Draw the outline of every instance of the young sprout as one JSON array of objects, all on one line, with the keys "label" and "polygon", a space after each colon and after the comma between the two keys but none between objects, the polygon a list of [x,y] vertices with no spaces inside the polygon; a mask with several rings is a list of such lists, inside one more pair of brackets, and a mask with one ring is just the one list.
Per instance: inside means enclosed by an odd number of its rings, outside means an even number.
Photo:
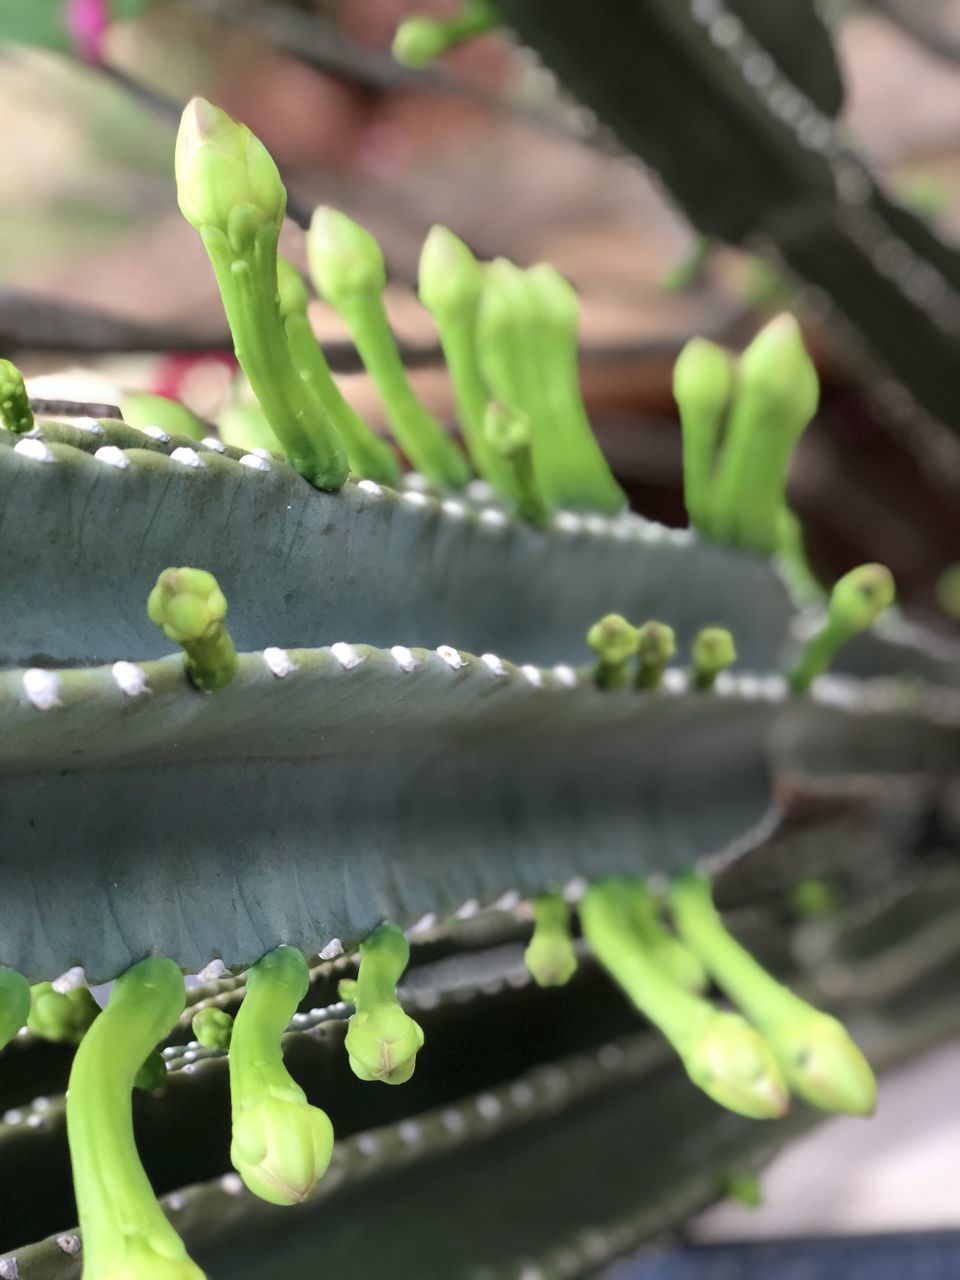
[{"label": "young sprout", "polygon": [[812,1007],[774,979],[727,931],[712,901],[709,880],[691,874],[675,880],[668,895],[678,933],[696,953],[719,986],[762,1033],[779,1060],[791,1088],[813,1106],[854,1115],[871,1115],[876,1103],[876,1081],[866,1059],[838,1020]]},{"label": "young sprout", "polygon": [[480,372],[476,332],[478,309],[484,285],[484,270],[465,243],[445,227],[434,225],[426,237],[420,257],[418,286],[420,300],[434,320],[454,389],[459,421],[473,466],[480,475],[507,497],[517,498],[512,470],[486,438],[485,421],[489,397]]},{"label": "young sprout", "polygon": [[497,402],[491,402],[486,409],[484,417],[484,437],[491,451],[500,461],[509,474],[510,480],[506,489],[514,499],[519,514],[532,524],[543,524],[549,514],[537,484],[532,462],[530,420],[523,412]]},{"label": "young sprout", "polygon": [[705,992],[710,982],[704,968],[696,955],[663,925],[658,903],[643,880],[633,879],[622,882],[624,898],[632,925],[650,955],[661,971],[680,987],[697,994]]},{"label": "young sprout", "polygon": [[204,1047],[225,1052],[229,1050],[233,1031],[234,1019],[228,1011],[218,1008],[209,1006],[197,1011],[192,1018],[191,1026],[195,1038]]},{"label": "young sprout", "polygon": [[691,1080],[715,1101],[730,1110],[758,1120],[782,1116],[788,1108],[788,1096],[776,1058],[764,1040],[740,1015],[716,1010],[709,1002],[677,985],[659,967],[655,958],[633,926],[628,896],[621,881],[607,879],[591,886],[579,904],[582,930],[593,953],[644,1016],[657,1026],[679,1055]]},{"label": "young sprout", "polygon": [[815,366],[807,353],[795,318],[784,312],[761,330],[744,352],[738,363],[734,396],[713,485],[711,536],[762,552],[772,552],[778,547],[779,517],[786,504],[786,484],[790,461],[797,442],[816,412],[819,396],[819,382]]},{"label": "young sprout", "polygon": [[227,610],[227,602],[214,576],[205,570],[182,567],[167,569],[160,574],[148,599],[147,610],[150,620],[162,629],[167,638],[184,648],[186,673],[191,682],[201,691],[210,692],[223,688],[236,675],[238,663],[235,647],[223,623]]},{"label": "young sprout", "polygon": [[30,990],[30,1009],[26,1024],[32,1033],[48,1041],[79,1044],[101,1011],[89,988],[79,987],[64,993],[57,992],[49,981],[34,985]]},{"label": "young sprout", "polygon": [[470,467],[464,454],[417,398],[409,382],[388,322],[382,296],[387,281],[383,255],[373,235],[342,213],[326,206],[315,210],[306,241],[311,278],[319,294],[338,312],[346,325],[383,402],[398,442],[415,467],[440,487],[461,488],[470,480]]},{"label": "young sprout", "polygon": [[156,426],[171,434],[176,434],[200,441],[209,434],[209,427],[185,405],[166,396],[143,392],[129,392],[121,398],[120,407],[124,421],[135,427],[141,428]]},{"label": "young sprout", "polygon": [[349,474],[346,454],[338,435],[292,362],[277,303],[277,244],[286,204],[286,193],[273,160],[251,131],[199,97],[185,108],[177,140],[175,163],[179,205],[184,216],[200,234],[212,264],[233,338],[237,359],[292,465],[311,483],[323,489],[339,489]]},{"label": "young sprout", "polygon": [[162,1056],[158,1050],[153,1049],[148,1055],[134,1078],[134,1087],[145,1092],[153,1092],[163,1088],[166,1083],[167,1077],[166,1065]]},{"label": "young sprout", "polygon": [[696,688],[707,691],[712,688],[719,673],[734,663],[736,659],[736,652],[733,638],[729,630],[718,627],[708,627],[700,630],[695,637],[691,649],[691,656],[693,683]]},{"label": "young sprout", "polygon": [[158,1203],[137,1154],[133,1131],[131,1095],[135,1080],[147,1056],[174,1025],[186,1002],[183,977],[173,961],[151,956],[131,968],[115,982],[107,1008],[94,1022],[78,1048],[70,1075],[66,1106],[67,1126],[83,1249],[83,1275],[102,1280],[203,1280],[203,1272],[189,1259],[182,1243]]},{"label": "young sprout", "polygon": [[702,338],[694,338],[685,345],[675,364],[673,374],[673,391],[680,415],[682,436],[684,497],[690,523],[700,531],[710,533],[713,495],[713,475],[723,424],[734,386],[734,364],[730,355],[722,348]]},{"label": "young sprout", "polygon": [[249,1190],[270,1203],[287,1206],[302,1202],[311,1192],[329,1164],[333,1148],[333,1130],[326,1113],[308,1103],[305,1093],[284,1068],[280,1039],[309,986],[309,969],[299,949],[281,945],[267,954],[248,971],[245,996],[235,1019],[229,1054],[232,1117],[231,1161]]},{"label": "young sprout", "polygon": [[619,614],[608,614],[592,626],[587,633],[587,643],[597,657],[594,673],[594,681],[600,689],[621,688],[629,682],[629,663],[638,650],[638,630]]},{"label": "young sprout", "polygon": [[854,636],[872,626],[884,611],[894,603],[895,585],[889,569],[877,562],[856,567],[838,580],[831,593],[825,621],[809,640],[798,662],[788,674],[788,682],[794,693],[802,694],[808,691],[814,679],[826,671],[839,648]]},{"label": "young sprout", "polygon": [[401,1084],[410,1079],[414,1071],[416,1055],[425,1040],[421,1028],[402,1008],[397,999],[396,986],[409,960],[409,945],[402,931],[392,924],[384,923],[377,927],[360,945],[360,963],[353,998],[357,1010],[350,1019],[345,1044],[352,1070],[362,1080],[379,1080],[389,1084]]},{"label": "young sprout", "polygon": [[280,312],[293,361],[301,376],[314,393],[346,448],[351,469],[357,476],[388,484],[395,484],[400,474],[400,466],[395,450],[388,442],[378,437],[344,398],[334,378],[314,332],[308,314],[309,297],[305,283],[296,268],[283,257],[278,255],[278,283]]},{"label": "young sprout", "polygon": [[450,17],[443,19],[417,13],[404,20],[398,29],[393,42],[393,54],[398,61],[412,68],[422,68],[464,42],[483,35],[496,27],[500,20],[496,6],[488,0],[462,0],[459,9]]},{"label": "young sprout", "polygon": [[561,894],[551,893],[539,896],[533,900],[534,920],[534,932],[524,954],[526,966],[539,987],[563,986],[568,982],[577,969],[577,959],[571,932],[571,911]]},{"label": "young sprout", "polygon": [[28,982],[22,975],[11,969],[0,965],[0,1049],[4,1048],[27,1022],[31,1007],[31,991]]},{"label": "young sprout", "polygon": [[0,358],[0,422],[5,429],[16,434],[28,432],[34,428],[34,418],[29,402],[23,378],[18,368],[8,360]]},{"label": "young sprout", "polygon": [[676,642],[674,630],[668,625],[655,621],[649,621],[638,628],[637,635],[638,645],[637,649],[638,665],[636,680],[637,688],[647,690],[658,688],[661,683],[664,670],[676,652]]}]

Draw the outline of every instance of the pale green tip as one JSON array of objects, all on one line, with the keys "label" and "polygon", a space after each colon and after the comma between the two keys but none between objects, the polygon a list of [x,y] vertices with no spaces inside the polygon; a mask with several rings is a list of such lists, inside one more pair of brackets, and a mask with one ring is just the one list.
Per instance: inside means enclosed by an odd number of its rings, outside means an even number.
[{"label": "pale green tip", "polygon": [[386,285],[386,270],[382,252],[375,238],[357,223],[341,212],[328,206],[321,206],[314,212],[306,241],[311,278],[319,293],[336,309],[355,295],[381,295]]},{"label": "pale green tip", "polygon": [[769,1033],[770,1042],[780,1060],[790,1087],[809,1104],[826,1111],[868,1117],[875,1111],[877,1097],[877,1086],[874,1074],[864,1055],[839,1021],[827,1014],[811,1009],[809,1014],[798,1016]]},{"label": "pale green tip", "polygon": [[804,345],[801,330],[795,318],[788,313],[782,313],[766,325],[756,336],[741,356],[738,368],[738,382],[752,393],[763,395],[765,404],[782,406],[792,422],[805,426],[816,412],[819,398],[819,381],[816,369]]},{"label": "pale green tip", "polygon": [[305,281],[295,266],[278,253],[277,262],[279,307],[281,316],[285,319],[291,315],[306,315],[309,307],[309,294]]},{"label": "pale green tip", "polygon": [[892,574],[883,564],[869,563],[855,568],[838,580],[831,593],[828,609],[831,624],[840,630],[851,635],[869,628],[895,600],[895,587]]},{"label": "pale green tip", "polygon": [[534,932],[524,954],[525,965],[539,987],[553,987],[565,985],[577,970],[578,963],[570,925],[570,908],[560,894],[544,894],[533,902],[535,922]]},{"label": "pale green tip", "polygon": [[222,624],[227,612],[227,602],[214,576],[205,570],[184,567],[168,569],[162,572],[148,598],[147,610],[150,620],[161,629],[169,640],[182,645],[206,638]]},{"label": "pale green tip", "polygon": [[18,434],[33,430],[34,420],[23,378],[18,368],[10,360],[0,359],[0,422],[7,430]]},{"label": "pale green tip", "polygon": [[726,411],[732,395],[734,383],[734,362],[729,353],[721,347],[703,338],[695,337],[686,343],[675,363],[673,373],[673,389],[674,397],[681,414],[684,434],[705,434],[712,441],[718,424]]},{"label": "pale green tip", "polygon": [[367,1010],[359,1011],[351,1017],[345,1043],[351,1068],[360,1080],[371,1081],[377,1080],[390,1084],[403,1084],[413,1075],[417,1053],[424,1043],[424,1035],[419,1025],[395,1001],[378,1004]]},{"label": "pale green tip", "polygon": [[457,313],[470,313],[477,305],[484,286],[484,271],[467,245],[445,226],[433,225],[424,242],[419,263],[418,288],[420,300],[433,316],[442,316]]},{"label": "pale green tip", "polygon": [[717,675],[736,661],[736,650],[732,635],[729,630],[718,627],[707,627],[699,631],[694,640],[691,649],[691,658],[694,671],[694,681],[697,686],[703,688],[711,687]]},{"label": "pale green tip", "polygon": [[403,65],[418,69],[425,67],[447,52],[449,45],[446,24],[438,20],[421,15],[417,15],[403,21],[395,35],[392,48],[393,56]]},{"label": "pale green tip", "polygon": [[48,1041],[78,1044],[101,1011],[90,990],[83,986],[64,993],[57,992],[49,981],[33,986],[30,990],[31,1001],[27,1024],[32,1033]]},{"label": "pale green tip", "polygon": [[248,210],[243,216],[247,224],[273,223],[279,231],[286,205],[286,193],[275,162],[261,143],[246,126],[233,121],[227,114],[202,98],[196,96],[184,109],[176,143],[175,166],[178,200],[183,217],[198,230],[214,226],[230,237],[232,215],[238,208]]},{"label": "pale green tip", "polygon": [[134,1087],[145,1092],[154,1092],[164,1087],[167,1081],[167,1069],[163,1058],[159,1051],[153,1050],[148,1056],[140,1068],[134,1080]]},{"label": "pale green tip", "polygon": [[619,614],[608,614],[592,626],[587,633],[587,643],[601,662],[608,664],[621,664],[628,661],[638,650],[638,630]]},{"label": "pale green tip", "polygon": [[29,984],[22,975],[11,969],[0,966],[0,1049],[6,1046],[26,1023],[30,1012],[31,1004],[31,993]]},{"label": "pale green tip", "polygon": [[231,1161],[249,1190],[262,1199],[277,1205],[292,1205],[304,1201],[310,1194],[328,1166],[332,1155],[334,1140],[332,1125],[325,1112],[308,1104],[298,1092],[285,1093],[276,1087],[272,1092],[234,1116]]},{"label": "pale green tip", "polygon": [[200,1010],[193,1016],[191,1024],[194,1036],[201,1045],[207,1048],[215,1049],[225,1052],[229,1050],[233,1029],[233,1018],[227,1011],[216,1007],[209,1006]]},{"label": "pale green tip", "polygon": [[789,1097],[780,1066],[773,1051],[761,1035],[736,1013],[718,1012],[713,1015],[704,1031],[682,1047],[681,1055],[691,1080],[719,1104],[736,1113],[755,1119],[771,1119],[783,1116],[789,1108]]}]

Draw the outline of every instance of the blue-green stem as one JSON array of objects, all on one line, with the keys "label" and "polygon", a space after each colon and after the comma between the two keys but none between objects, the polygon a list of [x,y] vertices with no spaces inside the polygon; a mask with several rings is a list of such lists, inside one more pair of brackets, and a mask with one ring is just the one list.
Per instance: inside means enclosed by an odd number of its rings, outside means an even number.
[{"label": "blue-green stem", "polygon": [[834,1018],[814,1008],[774,979],[728,932],[713,904],[709,880],[692,874],[675,880],[668,896],[678,931],[720,987],[758,1028],[776,1054],[790,1086],[809,1103],[822,1109],[858,1115],[871,1114],[876,1104],[876,1083],[868,1062],[841,1024]]},{"label": "blue-green stem", "polygon": [[301,1202],[309,1195],[329,1164],[333,1146],[333,1130],[326,1113],[308,1103],[304,1091],[294,1082],[283,1062],[281,1037],[309,986],[309,969],[303,956],[296,948],[281,946],[266,954],[248,973],[244,998],[234,1022],[229,1054],[233,1132],[230,1159],[249,1190],[270,1203],[287,1206]]},{"label": "blue-green stem", "polygon": [[709,1002],[677,985],[662,970],[636,930],[631,915],[629,896],[621,881],[609,880],[592,885],[581,901],[580,918],[584,935],[595,956],[645,1017],[657,1026],[679,1055],[691,1080],[722,1106],[752,1118],[775,1118],[785,1113],[789,1102],[777,1060],[760,1035],[736,1014],[716,1010]]},{"label": "blue-green stem", "polygon": [[551,893],[538,896],[533,902],[534,930],[524,956],[526,965],[535,982],[542,988],[565,985],[574,974],[578,964],[571,928],[571,910],[561,894]]},{"label": "blue-green stem", "polygon": [[135,1078],[150,1051],[170,1032],[185,1004],[184,979],[173,961],[151,956],[131,968],[115,982],[107,1008],[93,1023],[80,1045],[71,1070],[66,1105],[67,1126],[83,1249],[83,1271],[88,1280],[201,1280],[203,1272],[188,1258],[182,1242],[158,1203],[137,1154],[133,1132],[131,1096]]},{"label": "blue-green stem", "polygon": [[397,999],[396,986],[409,960],[409,945],[402,931],[392,924],[383,923],[361,943],[359,969],[353,995],[356,1011],[350,1020],[345,1042],[352,1070],[362,1080],[377,1080],[390,1084],[400,1084],[408,1081],[414,1072],[416,1056],[424,1041],[423,1032],[417,1023],[405,1013]]},{"label": "blue-green stem", "polygon": [[147,610],[150,620],[162,629],[167,638],[183,647],[185,656],[184,666],[188,678],[200,691],[211,692],[219,690],[232,680],[239,668],[236,650],[223,622],[227,611],[227,602],[214,576],[207,571],[188,567],[166,569],[160,574],[148,599]]}]

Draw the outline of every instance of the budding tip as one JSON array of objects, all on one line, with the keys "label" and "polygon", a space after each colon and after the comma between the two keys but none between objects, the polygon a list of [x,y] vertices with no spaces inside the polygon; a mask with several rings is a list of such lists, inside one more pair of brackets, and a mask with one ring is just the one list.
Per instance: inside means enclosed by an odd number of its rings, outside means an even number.
[{"label": "budding tip", "polygon": [[592,626],[587,633],[587,644],[603,663],[618,664],[625,662],[637,652],[639,641],[637,628],[633,627],[622,615],[608,614]]}]

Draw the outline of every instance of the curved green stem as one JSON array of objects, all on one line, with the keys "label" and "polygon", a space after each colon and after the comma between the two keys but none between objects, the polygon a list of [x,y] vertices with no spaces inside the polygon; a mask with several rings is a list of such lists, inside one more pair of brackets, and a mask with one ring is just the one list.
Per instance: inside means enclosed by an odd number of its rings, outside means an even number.
[{"label": "curved green stem", "polygon": [[701,532],[712,534],[713,475],[724,420],[734,385],[734,366],[732,358],[724,349],[702,338],[694,338],[686,344],[677,359],[673,373],[673,392],[680,416],[682,436],[684,497],[690,523]]},{"label": "curved green stem", "polygon": [[709,881],[691,874],[673,881],[669,898],[678,931],[728,997],[738,1005],[762,1033],[776,1054],[791,1087],[811,1104],[826,1110],[861,1115],[872,1113],[876,1100],[876,1083],[866,1059],[839,1022],[806,1003],[773,978],[727,931],[713,904]]},{"label": "curved green stem", "polygon": [[27,1022],[31,1006],[31,991],[27,980],[19,973],[6,967],[0,966],[0,1049],[4,1048]]},{"label": "curved green stem", "polygon": [[384,923],[374,930],[360,946],[360,962],[353,998],[357,1010],[350,1020],[345,1041],[351,1068],[360,1079],[399,1084],[409,1080],[414,1071],[416,1055],[425,1040],[421,1028],[402,1008],[396,996],[396,986],[409,960],[409,945],[402,931],[392,924]]},{"label": "curved green stem", "polygon": [[815,678],[826,671],[839,648],[857,634],[869,628],[894,601],[895,588],[891,572],[882,564],[867,564],[850,571],[835,584],[831,594],[825,620],[808,641],[798,662],[788,673],[787,680],[793,692],[800,694],[807,692]]},{"label": "curved green stem", "polygon": [[160,1208],[137,1154],[133,1132],[131,1095],[136,1075],[153,1047],[171,1030],[186,1002],[182,975],[173,961],[151,956],[131,968],[116,981],[108,1005],[81,1042],[71,1070],[66,1108],[67,1126],[84,1257],[84,1278],[93,1280],[203,1280],[203,1273],[189,1258],[180,1239]]},{"label": "curved green stem", "polygon": [[577,969],[577,958],[571,931],[571,913],[568,905],[560,894],[544,894],[533,900],[534,930],[524,956],[526,966],[537,985],[543,987],[561,986],[568,982]]},{"label": "curved green stem", "polygon": [[680,987],[694,993],[704,993],[709,983],[705,969],[695,954],[675,936],[668,932],[661,919],[659,905],[643,880],[623,881],[623,893],[631,921],[649,954],[663,972]]}]

